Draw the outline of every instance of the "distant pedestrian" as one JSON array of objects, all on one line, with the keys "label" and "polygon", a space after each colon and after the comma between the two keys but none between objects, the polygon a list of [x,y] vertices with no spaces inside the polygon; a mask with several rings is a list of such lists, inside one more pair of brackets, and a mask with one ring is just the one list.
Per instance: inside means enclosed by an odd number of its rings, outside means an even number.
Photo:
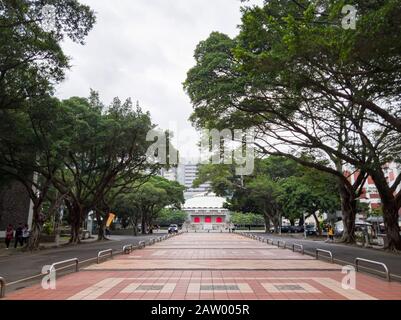
[{"label": "distant pedestrian", "polygon": [[26,224],[23,229],[23,243],[26,245],[28,242],[30,234],[29,226]]},{"label": "distant pedestrian", "polygon": [[111,234],[110,229],[108,228],[106,228],[105,232],[107,237],[109,237]]},{"label": "distant pedestrian", "polygon": [[6,248],[8,251],[9,247],[9,246],[14,236],[14,230],[12,225],[10,223],[6,230],[6,235],[5,240]]},{"label": "distant pedestrian", "polygon": [[23,244],[23,228],[21,222],[15,232],[15,237],[14,248],[17,248],[18,244],[19,243],[22,248]]},{"label": "distant pedestrian", "polygon": [[334,228],[330,225],[328,228],[329,241],[334,242]]}]

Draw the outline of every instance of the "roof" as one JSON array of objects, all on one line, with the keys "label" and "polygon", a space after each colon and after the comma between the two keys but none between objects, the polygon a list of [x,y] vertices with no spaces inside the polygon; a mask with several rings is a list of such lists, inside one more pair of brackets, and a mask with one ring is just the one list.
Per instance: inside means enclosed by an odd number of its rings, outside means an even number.
[{"label": "roof", "polygon": [[185,202],[185,203],[183,207],[184,211],[186,209],[211,209],[209,208],[218,209],[224,209],[223,205],[226,201],[226,199],[222,197],[218,197],[214,194],[202,194],[189,199]]}]

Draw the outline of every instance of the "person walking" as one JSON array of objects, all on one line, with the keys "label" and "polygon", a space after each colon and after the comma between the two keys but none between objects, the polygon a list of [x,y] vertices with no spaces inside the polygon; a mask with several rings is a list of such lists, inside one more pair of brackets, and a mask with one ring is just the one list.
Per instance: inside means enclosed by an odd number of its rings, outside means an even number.
[{"label": "person walking", "polygon": [[334,242],[334,228],[330,225],[329,224],[328,230],[329,240],[330,242]]},{"label": "person walking", "polygon": [[23,243],[26,245],[28,242],[30,234],[29,228],[30,227],[26,224],[23,229],[23,236],[22,234],[23,239]]},{"label": "person walking", "polygon": [[9,224],[6,230],[6,235],[5,240],[6,248],[8,251],[9,247],[9,246],[14,236],[14,230],[12,225],[10,224]]},{"label": "person walking", "polygon": [[14,248],[17,248],[18,244],[19,243],[22,248],[23,244],[23,228],[21,222],[15,232],[15,237]]}]

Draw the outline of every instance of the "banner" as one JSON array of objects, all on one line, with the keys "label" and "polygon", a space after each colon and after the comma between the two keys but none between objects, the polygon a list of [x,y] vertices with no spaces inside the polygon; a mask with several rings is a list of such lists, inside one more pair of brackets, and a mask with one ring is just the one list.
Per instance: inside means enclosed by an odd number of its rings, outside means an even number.
[{"label": "banner", "polygon": [[109,217],[107,221],[106,227],[110,227],[110,226],[114,220],[116,216],[115,214],[111,213],[110,212]]}]

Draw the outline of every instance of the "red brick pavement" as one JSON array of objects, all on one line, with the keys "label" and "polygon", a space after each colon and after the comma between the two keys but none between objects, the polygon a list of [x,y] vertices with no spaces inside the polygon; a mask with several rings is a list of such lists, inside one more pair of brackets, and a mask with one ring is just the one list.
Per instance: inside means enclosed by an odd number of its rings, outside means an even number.
[{"label": "red brick pavement", "polygon": [[85,269],[78,273],[68,275],[57,280],[57,290],[45,290],[39,285],[12,293],[6,298],[12,300],[156,300],[331,300],[372,300],[376,299],[401,300],[401,283],[391,282],[360,273],[356,274],[356,289],[343,288],[342,282],[345,276],[342,272],[342,266],[321,261],[317,261],[310,257],[231,234],[198,234],[185,234],[125,256],[120,256],[99,265],[94,265]]}]

